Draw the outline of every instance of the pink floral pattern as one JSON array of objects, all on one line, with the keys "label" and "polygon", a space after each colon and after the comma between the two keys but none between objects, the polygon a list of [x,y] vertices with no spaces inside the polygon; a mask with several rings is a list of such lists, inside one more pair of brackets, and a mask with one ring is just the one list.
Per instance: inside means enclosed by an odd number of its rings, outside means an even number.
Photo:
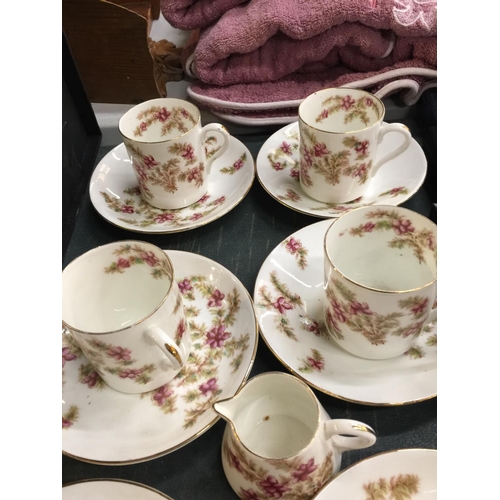
[{"label": "pink floral pattern", "polygon": [[[249,335],[232,332],[230,327],[234,324],[241,302],[237,289],[223,291],[213,286],[205,276],[192,275],[179,279],[178,286],[184,300],[184,309],[188,318],[190,332],[193,344],[193,350],[186,364],[175,378],[169,384],[149,393],[153,404],[166,414],[178,412],[177,402],[180,388],[192,387],[181,397],[191,405],[185,412],[184,429],[194,425],[199,417],[211,408],[212,404],[222,392],[219,383],[218,369],[213,361],[222,357],[232,358],[231,365],[236,372],[243,360],[243,354],[249,347]],[[195,321],[200,311],[189,304],[196,301],[201,294],[201,302],[205,303],[212,318],[212,324],[208,325]]]},{"label": "pink floral pattern", "polygon": [[77,406],[75,405],[71,405],[68,410],[67,412],[62,415],[62,429],[68,429],[74,425],[74,424],[78,419],[79,414],[79,410]]},{"label": "pink floral pattern", "polygon": [[[192,340],[192,349],[189,357],[181,372],[173,380],[156,390],[130,397],[139,398],[151,406],[151,411],[163,414],[175,414],[165,420],[169,426],[174,422],[181,432],[199,424],[199,420],[203,419],[202,428],[198,427],[196,432],[203,431],[206,425],[213,421],[213,414],[205,414],[211,411],[211,404],[226,390],[231,387],[233,376],[239,379],[243,375],[244,365],[253,355],[251,349],[256,347],[256,332],[250,325],[252,312],[247,307],[252,305],[244,301],[242,310],[241,291],[237,286],[227,285],[214,286],[210,277],[202,275],[183,275],[177,280],[182,296],[180,303],[185,312]],[[80,361],[66,361],[66,365],[63,369],[63,387],[69,382],[65,380],[70,372],[70,390],[63,393],[64,399],[71,404],[73,397],[73,390],[83,384],[77,395],[84,402],[80,409],[75,405],[71,412],[67,411],[69,404],[63,406],[62,424],[63,433],[76,426],[79,414],[87,427],[92,416],[91,408],[86,403],[102,402],[101,398],[92,399],[92,393],[100,392],[113,391],[104,382],[75,343],[75,352],[79,352]],[[125,359],[117,360],[111,355],[119,353],[123,357],[126,347],[99,343],[90,349],[92,355],[103,360],[108,359],[123,369],[123,375],[142,376],[130,370],[141,368],[129,364]],[[220,307],[206,308],[209,298],[216,288],[225,296]],[[220,347],[207,344],[208,334],[212,328],[223,326],[219,331],[225,339],[218,338]],[[63,333],[62,339],[63,347],[69,347],[72,337]],[[134,354],[132,349],[129,354],[133,362]]]},{"label": "pink floral pattern", "polygon": [[[360,303],[356,298],[356,294],[338,279],[331,279],[328,283],[326,294],[328,301],[326,308],[326,318],[331,334],[340,341],[344,340],[339,322],[352,331],[360,333],[369,342],[375,346],[386,344],[389,335],[401,337],[417,337],[421,333],[425,323],[424,321],[430,308],[427,297],[415,295],[399,300],[398,304],[399,310],[382,315],[373,311],[367,303]],[[402,318],[409,318],[410,322],[402,323]]]},{"label": "pink floral pattern", "polygon": [[117,260],[104,269],[104,272],[108,274],[122,273],[133,265],[141,265],[145,264],[152,267],[151,274],[154,279],[159,279],[168,278],[171,274],[167,259],[165,258],[159,258],[151,251],[147,250],[139,244],[123,244],[119,248],[113,252],[118,256]]},{"label": "pink floral pattern", "polygon": [[365,233],[375,231],[392,231],[396,236],[387,244],[391,248],[410,248],[420,263],[425,263],[425,250],[429,249],[432,253],[434,260],[437,260],[437,248],[435,236],[429,229],[423,229],[416,231],[413,222],[401,216],[397,210],[376,209],[365,214],[366,222],[350,229],[349,234],[353,236],[363,237]]},{"label": "pink floral pattern", "polygon": [[393,198],[399,195],[404,195],[408,194],[408,190],[407,188],[403,186],[398,186],[400,187],[395,187],[391,189],[380,194],[379,197],[391,196]]},{"label": "pink floral pattern", "polygon": [[[242,500],[262,500],[269,499],[294,500],[298,499],[309,500],[313,498],[318,491],[333,475],[333,453],[329,452],[322,463],[316,463],[314,458],[301,460],[300,456],[287,459],[262,459],[263,465],[256,468],[251,455],[250,455],[230,433],[223,441],[222,449],[223,457],[230,469],[234,469],[234,473],[241,477],[243,484],[250,483],[252,487],[240,488],[238,495]],[[278,469],[280,473],[278,477],[272,469]]]},{"label": "pink floral pattern", "polygon": [[189,225],[194,221],[208,218],[213,212],[226,203],[226,197],[223,196],[214,201],[210,201],[210,196],[207,192],[196,202],[188,207],[181,209],[170,210],[155,208],[144,200],[140,193],[139,188],[132,188],[124,191],[125,197],[114,197],[103,191],[100,193],[111,211],[121,214],[133,214],[135,218],[126,218],[120,217],[119,220],[128,224],[142,228],[158,226],[166,226],[174,229]]},{"label": "pink floral pattern", "polygon": [[[384,190],[379,193],[372,193],[362,201],[362,197],[343,203],[332,203],[316,202],[304,193],[299,185],[300,173],[300,159],[299,155],[300,143],[298,135],[298,124],[294,127],[279,133],[267,153],[267,164],[270,172],[266,172],[264,163],[260,164],[260,157],[258,161],[258,170],[262,167],[262,179],[266,188],[274,197],[285,205],[301,212],[322,217],[328,215],[339,215],[355,208],[374,204],[379,205],[383,204],[396,206],[407,198],[418,186],[404,186],[398,185],[390,188],[384,181]],[[369,152],[369,144],[360,139],[351,151],[351,157],[355,158],[358,154],[363,155]],[[366,159],[355,163],[361,167],[356,173],[361,176],[369,175]],[[305,153],[309,164],[321,157],[314,157],[309,148]],[[354,177],[355,181],[359,181],[363,177]],[[297,184],[295,189],[290,184]],[[360,165],[365,164],[366,170]]]},{"label": "pink floral pattern", "polygon": [[207,307],[219,307],[221,306],[225,296],[220,290],[216,289],[215,289],[211,295],[208,300]]},{"label": "pink floral pattern", "polygon": [[310,187],[314,184],[310,174],[311,170],[324,178],[324,182],[333,186],[339,184],[344,177],[348,177],[357,180],[359,186],[365,184],[369,177],[372,166],[372,160],[368,160],[371,144],[366,140],[361,141],[354,136],[345,137],[342,142],[345,148],[335,153],[331,152],[325,144],[319,142],[315,134],[305,127],[302,131],[302,140],[300,145],[302,156],[300,163],[300,180],[305,187]]},{"label": "pink floral pattern", "polygon": [[98,339],[94,338],[90,340],[82,341],[82,348],[91,364],[80,366],[79,381],[91,388],[96,387],[100,389],[104,387],[104,383],[100,375],[105,372],[123,379],[128,379],[132,380],[136,383],[144,385],[148,383],[152,380],[151,375],[157,368],[154,364],[146,364],[139,367],[133,365],[137,362],[133,358],[130,349],[105,343]]},{"label": "pink floral pattern", "polygon": [[67,333],[66,329],[63,329],[62,338],[62,367],[63,369],[68,361],[73,361],[77,359],[81,356],[82,352],[80,347],[71,334]]},{"label": "pink floral pattern", "polygon": [[303,269],[307,266],[307,262],[306,258],[308,253],[307,249],[303,246],[301,242],[292,237],[290,237],[282,243],[285,247],[288,252],[296,258],[299,268]]},{"label": "pink floral pattern", "polygon": [[200,385],[199,388],[200,392],[205,396],[212,393],[217,392],[219,388],[217,384],[217,379],[216,377],[212,377],[212,378],[205,382]]},{"label": "pink floral pattern", "polygon": [[284,333],[289,338],[293,340],[297,340],[296,334],[291,326],[290,321],[287,317],[286,313],[294,308],[303,306],[302,300],[299,295],[292,294],[284,283],[280,282],[277,276],[277,272],[273,271],[270,275],[270,281],[277,293],[274,297],[268,289],[266,285],[261,286],[258,290],[258,294],[260,301],[256,306],[280,313],[275,316],[275,322],[278,330]]},{"label": "pink floral pattern", "polygon": [[215,349],[223,347],[224,343],[231,335],[230,333],[225,331],[225,325],[218,325],[220,326],[215,326],[207,333],[206,344],[210,346],[210,348]]},{"label": "pink floral pattern", "polygon": [[91,389],[95,387],[99,389],[105,388],[105,383],[97,372],[92,365],[88,364],[84,364],[79,367],[79,381],[83,384],[87,385]]},{"label": "pink floral pattern", "polygon": [[233,175],[244,167],[247,160],[247,156],[244,152],[232,165],[228,167],[224,167],[220,169],[220,172],[224,174]]},{"label": "pink floral pattern", "polygon": [[174,107],[169,110],[165,107],[156,106],[152,106],[142,111],[136,117],[139,123],[134,130],[134,136],[141,137],[146,130],[152,125],[157,123],[161,124],[160,136],[165,136],[175,130],[184,133],[191,129],[197,123],[195,119],[187,109],[180,107]]},{"label": "pink floral pattern", "polygon": [[302,199],[300,195],[295,191],[289,188],[286,189],[286,194],[284,195],[278,195],[278,199],[285,201],[290,201],[296,203],[301,201]]},{"label": "pink floral pattern", "polygon": [[64,367],[67,361],[71,361],[77,359],[77,356],[71,352],[70,348],[68,347],[63,347],[62,350],[62,367]]},{"label": "pink floral pattern", "polygon": [[338,95],[327,98],[323,101],[322,106],[323,108],[320,113],[316,118],[316,123],[319,123],[326,119],[333,114],[338,113],[343,113],[343,118],[344,124],[350,123],[357,118],[361,120],[365,126],[369,126],[371,123],[367,110],[372,109],[376,115],[376,121],[380,118],[379,110],[372,98],[365,96],[356,99],[349,95]]},{"label": "pink floral pattern", "polygon": [[[314,213],[321,212],[327,212],[331,214],[341,214],[356,208],[369,205],[373,205],[375,201],[361,203],[364,197],[359,197],[354,200],[345,203],[333,204],[322,203],[316,206],[307,207],[308,210]],[[292,206],[299,205],[304,201],[301,195],[297,191],[287,187],[283,194],[276,193],[277,199],[292,205]],[[409,192],[405,186],[399,186],[390,189],[378,195],[379,200],[376,202],[382,204],[384,198],[393,198],[400,196],[407,195]],[[298,161],[291,157],[282,163],[272,166],[274,170],[283,170],[287,164],[298,164]],[[290,174],[298,183],[300,174],[298,168],[292,168]],[[363,175],[368,173],[363,166],[357,173]],[[359,145],[360,152],[364,151],[364,140]],[[311,155],[310,160],[312,165],[313,158]]]},{"label": "pink floral pattern", "polygon": [[[278,279],[276,270],[270,273],[270,281],[275,291],[274,297],[266,285],[262,285],[257,291],[260,300],[256,305],[267,310],[274,312],[274,321],[278,331],[282,332],[289,338],[296,341],[298,340],[294,329],[291,325],[291,321],[287,313],[297,308],[303,308],[303,302],[299,295],[291,293],[286,285]],[[326,325],[322,322],[314,319],[305,314],[299,314],[300,325],[302,329],[312,333],[316,336],[328,336]],[[296,240],[293,241],[292,247],[296,245]]]},{"label": "pink floral pattern", "polygon": [[289,141],[284,140],[278,148],[270,151],[267,158],[272,169],[278,171],[290,168],[290,176],[294,178],[298,178],[299,170],[298,165],[298,161],[293,158],[294,153],[298,152],[299,146],[298,141],[294,140],[289,142]]},{"label": "pink floral pattern", "polygon": [[186,323],[185,322],[182,318],[177,327],[174,342],[178,345],[180,345],[187,329]]},{"label": "pink floral pattern", "polygon": [[166,162],[162,163],[158,161],[150,155],[146,155],[137,147],[128,141],[124,142],[131,157],[133,166],[142,197],[147,201],[151,201],[153,196],[149,186],[158,186],[168,193],[175,193],[178,189],[179,183],[185,183],[194,184],[197,188],[203,185],[205,178],[205,166],[203,161],[198,161],[192,144],[181,142],[175,142],[166,148],[168,152],[172,157]]},{"label": "pink floral pattern", "polygon": [[293,307],[290,303],[286,301],[285,297],[281,296],[273,303],[274,308],[278,310],[280,314],[285,314],[287,310],[289,310],[293,309]]},{"label": "pink floral pattern", "polygon": [[303,373],[310,373],[314,371],[321,372],[325,367],[325,359],[321,354],[319,350],[313,348],[311,351],[311,355],[301,360],[302,364],[299,366],[298,370]]}]

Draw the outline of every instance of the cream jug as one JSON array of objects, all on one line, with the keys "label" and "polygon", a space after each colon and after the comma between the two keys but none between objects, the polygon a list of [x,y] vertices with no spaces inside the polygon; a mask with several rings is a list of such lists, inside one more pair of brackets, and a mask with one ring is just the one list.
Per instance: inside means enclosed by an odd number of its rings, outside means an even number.
[{"label": "cream jug", "polygon": [[280,372],[266,372],[253,377],[233,398],[218,401],[213,404],[213,410],[227,421],[222,443],[222,460],[224,472],[232,488],[240,498],[279,498],[283,500],[296,498],[309,499],[340,469],[342,451],[366,448],[375,444],[376,438],[373,429],[361,422],[348,419],[331,419],[308,385],[295,376]]}]

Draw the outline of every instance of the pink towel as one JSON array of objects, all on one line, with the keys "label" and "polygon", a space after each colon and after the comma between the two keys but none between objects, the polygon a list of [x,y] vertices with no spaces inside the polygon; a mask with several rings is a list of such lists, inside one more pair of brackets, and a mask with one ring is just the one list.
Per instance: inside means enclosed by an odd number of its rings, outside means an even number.
[{"label": "pink towel", "polygon": [[189,88],[190,96],[200,104],[217,112],[240,116],[259,113],[273,114],[276,120],[277,109],[288,109],[293,114],[300,101],[310,93],[325,87],[353,86],[388,94],[400,90],[411,89],[411,94],[416,95],[437,77],[437,0],[273,0],[251,0],[246,4],[230,8],[213,24],[199,31],[185,48],[183,58],[186,73],[197,79]]},{"label": "pink towel", "polygon": [[355,72],[344,66],[338,66],[325,72],[304,74],[295,73],[275,82],[264,82],[223,86],[216,86],[197,81],[192,83],[188,89],[188,96],[201,107],[209,110],[229,121],[241,124],[267,124],[288,123],[297,119],[297,110],[302,100],[310,94],[320,89],[344,86],[368,90],[381,98],[400,92],[404,104],[411,105],[417,101],[424,90],[437,85],[437,72],[421,61],[405,61],[377,71],[369,72]]},{"label": "pink towel", "polygon": [[160,5],[162,13],[166,20],[175,28],[187,30],[203,28],[209,25],[221,17],[221,15],[230,9],[249,0],[161,0]]},{"label": "pink towel", "polygon": [[226,85],[242,82],[272,81],[297,71],[310,71],[309,65],[315,66],[332,67],[341,62],[356,71],[372,71],[411,58],[423,58],[430,64],[436,65],[437,30],[436,0],[318,0],[311,2],[300,0],[252,0],[247,4],[230,9],[214,24],[202,31],[197,45],[189,61],[188,73],[207,83]]}]

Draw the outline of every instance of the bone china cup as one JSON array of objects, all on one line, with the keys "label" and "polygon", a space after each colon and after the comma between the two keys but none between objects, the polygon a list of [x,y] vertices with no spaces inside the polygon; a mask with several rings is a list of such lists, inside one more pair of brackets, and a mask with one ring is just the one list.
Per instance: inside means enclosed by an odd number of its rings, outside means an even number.
[{"label": "bone china cup", "polygon": [[344,350],[361,357],[371,359],[385,359],[395,357],[408,351],[427,323],[437,319],[437,309],[432,309],[436,299],[437,281],[437,226],[424,216],[405,208],[379,205],[362,207],[346,213],[334,221],[325,234],[324,243],[324,302],[326,323],[331,336]]},{"label": "bone china cup", "polygon": [[[383,164],[404,152],[410,145],[412,138],[407,126],[399,123],[388,124],[384,123],[385,107],[379,99],[366,91],[344,88],[333,88],[319,91],[308,96],[299,107],[300,157],[300,186],[311,197],[324,203],[336,203],[352,201],[364,195],[371,179]],[[377,161],[377,147],[389,131],[401,134],[403,141],[398,147]]]},{"label": "bone china cup", "polygon": [[165,252],[153,245],[145,242],[128,240],[109,244],[95,248],[72,261],[62,272],[62,307],[63,327],[68,335],[72,335],[92,365],[84,376],[96,376],[95,372],[112,388],[125,393],[144,393],[158,388],[173,379],[187,361],[192,346],[184,311],[182,297],[175,280],[173,266]]},{"label": "bone china cup", "polygon": [[216,123],[211,123],[202,127],[200,111],[195,105],[187,101],[171,98],[160,98],[147,101],[134,107],[122,116],[119,122],[119,129],[132,164],[142,197],[148,204],[161,209],[178,209],[192,204],[199,200],[207,191],[212,162],[226,152],[231,137],[223,125]]}]

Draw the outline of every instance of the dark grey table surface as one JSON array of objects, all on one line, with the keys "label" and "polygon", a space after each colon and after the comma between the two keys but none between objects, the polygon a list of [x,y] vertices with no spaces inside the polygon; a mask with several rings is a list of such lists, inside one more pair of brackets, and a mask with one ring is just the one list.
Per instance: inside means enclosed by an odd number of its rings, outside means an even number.
[{"label": "dark grey table surface", "polygon": [[[283,240],[296,231],[321,219],[298,213],[277,202],[262,187],[256,177],[248,194],[231,212],[206,225],[186,232],[167,234],[137,234],[114,226],[102,218],[93,207],[87,190],[78,214],[72,236],[63,260],[63,267],[77,256],[99,245],[131,238],[151,242],[164,249],[182,250],[196,253],[217,261],[237,276],[252,296],[258,271],[269,253]],[[103,478],[125,479],[142,483],[159,490],[176,500],[219,499],[237,499],[226,479],[222,467],[220,453],[225,420],[221,420],[192,442],[171,453],[144,463],[120,466],[93,465],[62,455],[62,484],[86,479]],[[341,470],[365,458],[380,452],[406,448],[426,448],[437,449],[437,398],[409,405],[386,407],[364,406],[343,401],[314,390],[320,402],[332,418],[352,418],[365,422],[374,428],[378,439],[374,446],[365,450],[348,451],[343,454]],[[288,371],[268,348],[263,340],[259,338],[259,344],[250,377],[265,371]],[[434,219],[435,215],[431,197],[424,185],[414,196],[402,205]],[[263,142],[279,127],[275,127],[263,132],[235,135],[249,148],[255,160]],[[410,117],[402,121],[409,125],[416,140],[421,143],[418,126]],[[100,147],[96,164],[112,147]]]}]

